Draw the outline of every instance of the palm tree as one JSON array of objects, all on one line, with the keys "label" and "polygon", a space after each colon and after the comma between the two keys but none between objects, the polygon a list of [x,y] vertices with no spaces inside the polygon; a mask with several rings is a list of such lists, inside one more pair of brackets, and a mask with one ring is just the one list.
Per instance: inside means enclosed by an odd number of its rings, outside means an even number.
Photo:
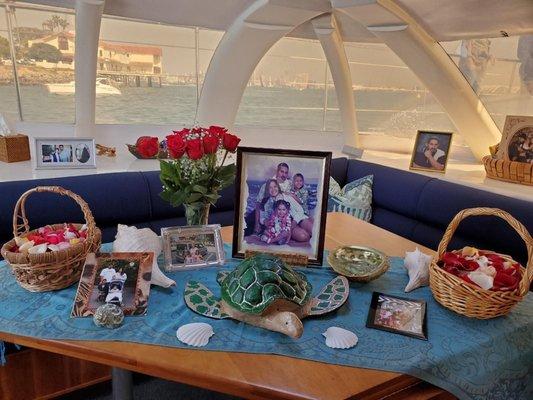
[{"label": "palm tree", "polygon": [[61,27],[62,31],[65,31],[70,24],[69,23],[65,18],[61,18],[58,22],[59,26]]}]

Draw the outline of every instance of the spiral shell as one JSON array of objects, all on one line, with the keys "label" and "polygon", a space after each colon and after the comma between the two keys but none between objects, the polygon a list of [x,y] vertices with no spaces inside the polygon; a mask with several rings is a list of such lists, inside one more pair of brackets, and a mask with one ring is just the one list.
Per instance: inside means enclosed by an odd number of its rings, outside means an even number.
[{"label": "spiral shell", "polygon": [[113,252],[154,252],[154,259],[152,269],[152,273],[151,284],[160,286],[166,288],[176,284],[175,281],[169,278],[162,273],[158,264],[157,259],[162,250],[162,245],[161,240],[151,229],[147,228],[138,229],[134,226],[130,226],[119,224],[117,227],[117,231],[116,238],[113,244]]},{"label": "spiral shell", "polygon": [[358,338],[356,334],[348,330],[338,327],[330,327],[322,334],[326,339],[326,345],[331,348],[348,349],[355,346],[358,342]]},{"label": "spiral shell", "polygon": [[196,347],[202,347],[208,344],[210,338],[214,333],[213,329],[210,324],[204,323],[190,323],[180,327],[176,333],[178,340],[188,345]]},{"label": "spiral shell", "polygon": [[116,328],[122,325],[124,318],[123,310],[115,304],[107,303],[98,307],[95,312],[93,318],[94,323],[98,326],[107,328],[112,329]]}]

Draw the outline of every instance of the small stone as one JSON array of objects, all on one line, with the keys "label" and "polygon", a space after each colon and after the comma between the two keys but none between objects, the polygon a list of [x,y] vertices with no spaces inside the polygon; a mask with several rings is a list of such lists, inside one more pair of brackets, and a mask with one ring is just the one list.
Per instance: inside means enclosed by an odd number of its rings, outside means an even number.
[{"label": "small stone", "polygon": [[94,323],[98,326],[113,329],[117,328],[123,324],[124,318],[124,314],[122,309],[118,306],[110,303],[106,303],[98,307],[95,312],[93,318]]}]

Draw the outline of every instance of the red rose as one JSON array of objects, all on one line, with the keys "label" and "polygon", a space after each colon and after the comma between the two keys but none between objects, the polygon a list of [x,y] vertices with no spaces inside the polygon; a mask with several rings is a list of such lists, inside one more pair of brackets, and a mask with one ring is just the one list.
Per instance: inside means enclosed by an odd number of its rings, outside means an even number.
[{"label": "red rose", "polygon": [[192,139],[194,140],[189,140],[187,143],[187,147],[186,149],[188,157],[193,160],[197,160],[203,157],[204,152],[203,148],[202,141],[201,139]]},{"label": "red rose", "polygon": [[229,133],[225,133],[223,137],[223,145],[226,150],[230,152],[234,152],[237,148],[238,145],[241,140],[240,138],[236,136]]},{"label": "red rose", "polygon": [[219,137],[223,137],[227,130],[226,128],[218,126],[211,126],[208,128],[208,132],[213,135],[215,135]]},{"label": "red rose", "polygon": [[159,150],[159,142],[157,137],[149,137],[145,136],[138,139],[136,147],[140,155],[144,158],[149,158],[154,156],[158,154]]},{"label": "red rose", "polygon": [[167,146],[169,154],[170,154],[171,158],[178,159],[182,157],[186,150],[186,143],[181,134],[177,133],[176,134],[170,135],[166,137],[167,141]]},{"label": "red rose", "polygon": [[183,129],[178,131],[173,131],[174,134],[178,135],[183,136],[189,133],[190,133],[190,129],[186,128]]},{"label": "red rose", "polygon": [[204,152],[207,154],[211,154],[216,153],[218,149],[219,141],[218,137],[213,135],[205,135],[203,139],[203,144]]}]

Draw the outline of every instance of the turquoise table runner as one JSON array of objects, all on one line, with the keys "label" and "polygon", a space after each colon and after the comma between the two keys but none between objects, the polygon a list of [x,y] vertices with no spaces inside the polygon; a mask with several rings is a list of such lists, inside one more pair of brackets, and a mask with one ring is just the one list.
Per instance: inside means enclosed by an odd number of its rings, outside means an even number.
[{"label": "turquoise table runner", "polygon": [[[90,318],[69,318],[76,286],[57,292],[31,293],[18,286],[5,263],[0,263],[0,331],[21,335],[48,339],[97,340],[117,340],[182,348],[189,347],[176,340],[176,331],[179,326],[192,322],[208,322],[213,326],[215,334],[203,350],[275,354],[335,364],[405,373],[420,378],[444,389],[462,399],[477,399],[528,400],[533,398],[533,298],[531,294],[507,316],[491,320],[476,320],[463,317],[445,309],[435,302],[428,288],[422,288],[408,294],[402,292],[408,279],[400,258],[393,258],[388,272],[378,279],[367,284],[350,283],[350,296],[347,303],[335,313],[304,320],[304,335],[296,341],[283,335],[230,320],[214,320],[197,315],[188,309],[183,300],[184,285],[190,278],[202,282],[216,294],[220,293],[215,279],[218,267],[169,274],[177,283],[177,287],[167,289],[152,287],[147,315],[143,317],[127,317],[124,325],[118,329],[112,330],[96,327]],[[365,327],[372,291],[426,300],[428,311],[428,341],[421,340]],[[340,350],[327,347],[321,334],[330,326],[338,326],[355,332],[359,338],[358,346],[348,350]],[[304,270],[316,291],[332,278],[333,274],[328,267]],[[232,269],[238,261],[229,260],[224,268]],[[103,250],[109,250],[109,245],[104,245]]]}]

